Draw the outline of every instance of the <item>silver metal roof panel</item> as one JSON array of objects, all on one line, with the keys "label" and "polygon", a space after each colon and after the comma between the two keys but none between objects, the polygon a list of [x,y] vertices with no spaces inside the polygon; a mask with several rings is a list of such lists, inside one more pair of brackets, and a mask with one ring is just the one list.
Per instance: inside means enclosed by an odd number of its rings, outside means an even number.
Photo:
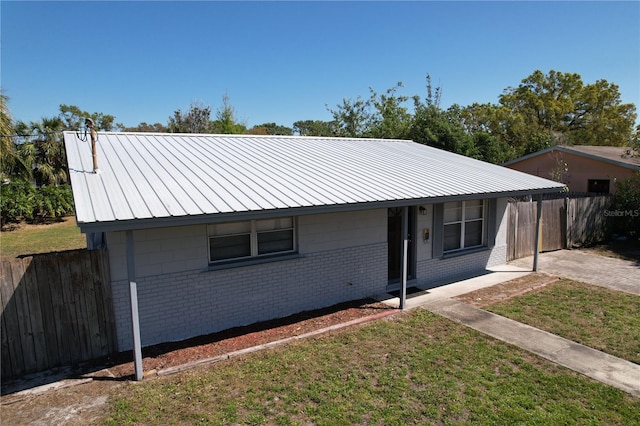
[{"label": "silver metal roof panel", "polygon": [[112,230],[229,220],[243,216],[302,214],[324,211],[353,210],[414,203],[439,202],[451,198],[491,197],[562,191],[562,184],[409,141],[397,140],[269,136],[131,133],[98,133],[98,173],[92,173],[91,142],[73,132],[65,132],[65,141],[78,223],[84,231]]}]

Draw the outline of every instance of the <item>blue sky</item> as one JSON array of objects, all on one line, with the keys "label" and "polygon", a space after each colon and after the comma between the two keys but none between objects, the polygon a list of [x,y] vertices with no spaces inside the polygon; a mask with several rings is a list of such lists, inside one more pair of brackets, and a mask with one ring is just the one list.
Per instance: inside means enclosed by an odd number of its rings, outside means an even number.
[{"label": "blue sky", "polygon": [[131,127],[141,122],[164,124],[175,109],[187,110],[194,101],[219,109],[223,93],[227,93],[239,119],[249,126],[269,121],[288,126],[301,119],[330,120],[326,105],[333,108],[345,98],[368,97],[370,86],[380,93],[401,81],[405,85],[400,94],[425,96],[425,76],[429,72],[435,85],[442,87],[442,105],[495,102],[506,87],[515,86],[537,69],[579,73],[587,84],[603,78],[619,86],[623,101],[640,105],[640,2],[192,2],[55,2],[4,2],[0,2],[1,24],[1,85],[14,118],[29,121],[56,115],[60,104],[78,105],[83,110],[113,114],[119,122]]}]

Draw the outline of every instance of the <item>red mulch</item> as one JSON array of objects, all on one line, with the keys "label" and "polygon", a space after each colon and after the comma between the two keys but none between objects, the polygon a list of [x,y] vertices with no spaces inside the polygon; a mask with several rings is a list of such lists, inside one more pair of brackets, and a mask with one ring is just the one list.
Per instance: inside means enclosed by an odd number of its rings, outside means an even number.
[{"label": "red mulch", "polygon": [[[393,309],[386,305],[370,300],[361,300],[339,304],[323,309],[304,312],[286,317],[227,330],[178,342],[155,345],[142,349],[143,361],[143,369],[145,373],[156,371],[217,356],[290,337],[304,334],[338,324],[365,317]],[[108,369],[91,376],[96,377],[105,374],[117,378],[129,378],[134,374],[133,355],[131,351],[118,354],[107,360]]]}]

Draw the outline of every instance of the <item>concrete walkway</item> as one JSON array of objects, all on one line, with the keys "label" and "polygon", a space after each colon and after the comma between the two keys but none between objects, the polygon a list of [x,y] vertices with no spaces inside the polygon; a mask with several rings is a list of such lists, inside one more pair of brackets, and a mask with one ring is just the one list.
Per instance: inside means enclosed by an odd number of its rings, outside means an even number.
[{"label": "concrete walkway", "polygon": [[[498,339],[517,346],[558,364],[636,396],[640,398],[640,365],[627,361],[538,329],[452,299],[450,298],[526,275],[531,272],[532,258],[526,258],[510,264],[491,269],[491,273],[429,290],[428,293],[407,299],[407,309],[421,307]],[[539,271],[635,294],[640,294],[640,268],[635,262],[613,259],[582,252],[564,250],[556,252],[541,254],[539,258]],[[390,304],[398,304],[399,298],[393,298],[384,301]]]}]

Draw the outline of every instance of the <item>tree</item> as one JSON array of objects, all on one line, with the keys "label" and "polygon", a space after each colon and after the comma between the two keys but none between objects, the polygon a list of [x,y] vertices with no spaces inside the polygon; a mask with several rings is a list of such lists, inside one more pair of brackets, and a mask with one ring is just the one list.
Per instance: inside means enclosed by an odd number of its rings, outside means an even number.
[{"label": "tree", "polygon": [[615,182],[616,190],[614,197],[612,209],[620,213],[620,215],[611,217],[614,232],[624,234],[638,239],[640,232],[640,171],[632,176],[624,180]]},{"label": "tree", "polygon": [[292,128],[276,124],[277,123],[265,123],[257,125],[249,129],[247,133],[251,134],[260,135],[285,135],[289,136],[293,134]]},{"label": "tree", "polygon": [[43,118],[37,122],[32,122],[28,125],[22,122],[17,123],[16,128],[21,129],[24,134],[29,133],[18,147],[18,155],[23,163],[32,170],[32,177],[36,186],[59,185],[68,182],[68,175],[66,157],[62,136],[62,132],[65,128],[65,122],[58,116],[48,118]]},{"label": "tree", "polygon": [[64,122],[64,130],[77,130],[85,128],[85,119],[90,118],[94,121],[96,131],[108,131],[117,130],[117,125],[114,125],[115,116],[104,114],[99,112],[89,113],[80,109],[78,106],[61,104],[59,107],[60,112],[59,117]]},{"label": "tree", "polygon": [[359,96],[355,100],[344,98],[341,105],[337,105],[337,109],[333,110],[329,109],[337,126],[335,130],[336,136],[343,137],[353,137],[358,138],[367,136],[369,131],[371,116],[369,110],[369,100],[362,100]]},{"label": "tree", "polygon": [[222,98],[222,106],[216,111],[216,120],[211,123],[212,132],[220,134],[243,134],[247,132],[246,126],[242,123],[238,122],[235,116],[235,110],[230,103],[229,96],[225,93]]},{"label": "tree", "polygon": [[416,100],[415,110],[413,124],[409,132],[410,139],[416,142],[424,144],[448,151],[472,157],[477,157],[478,155],[472,136],[465,131],[458,117],[458,113],[455,109],[451,109],[444,111],[432,104],[424,104]]},{"label": "tree", "polygon": [[360,97],[353,99],[343,99],[342,103],[334,110],[329,109],[337,126],[336,132],[338,136],[349,137],[365,137],[395,139],[401,139],[405,138],[411,126],[412,119],[411,115],[403,104],[408,101],[409,97],[397,95],[396,91],[403,86],[400,81],[396,86],[388,89],[382,94],[378,94],[373,88],[369,88],[370,94],[369,98],[365,100]]},{"label": "tree", "polygon": [[369,129],[369,136],[375,138],[398,139],[405,139],[411,127],[413,118],[404,105],[408,101],[409,97],[405,96],[397,96],[396,91],[404,85],[400,82],[394,87],[390,88],[383,94],[379,95],[370,87],[370,103],[374,110],[370,117]]},{"label": "tree", "polygon": [[293,133],[302,136],[324,136],[329,137],[336,136],[337,130],[337,123],[332,121],[330,122],[318,120],[300,120],[293,123]]},{"label": "tree", "polygon": [[192,103],[188,112],[184,113],[179,109],[175,111],[173,117],[169,117],[166,130],[171,133],[210,133],[211,125],[210,115],[211,113],[211,108],[205,105]]},{"label": "tree", "polygon": [[5,94],[0,94],[0,179],[4,181],[12,178],[29,179],[31,173],[31,169],[22,160],[19,155],[16,143],[17,138],[15,135],[16,131],[13,120],[8,107],[8,98]]},{"label": "tree", "polygon": [[441,87],[433,88],[430,75],[426,75],[426,90],[427,94],[423,102],[418,96],[414,96],[414,115],[412,124],[408,134],[413,141],[471,157],[478,157],[478,153],[475,147],[473,138],[470,133],[466,132],[463,125],[462,108],[457,105],[452,105],[447,111],[440,109]]},{"label": "tree", "polygon": [[621,104],[618,86],[601,79],[592,84],[584,84],[579,74],[573,73],[563,73],[552,70],[546,75],[537,69],[533,74],[524,79],[517,88],[507,88],[499,99],[500,104],[509,111],[511,120],[505,121],[504,126],[523,125],[524,129],[518,132],[530,133],[544,134],[552,145],[561,143],[572,144],[626,146],[631,139],[636,116],[634,104]]},{"label": "tree", "polygon": [[634,131],[630,142],[629,145],[628,155],[635,157],[640,157],[640,125],[637,125]]},{"label": "tree", "polygon": [[475,146],[477,153],[477,158],[481,160],[495,164],[501,164],[515,157],[513,148],[504,141],[497,137],[487,132],[477,132],[472,134],[473,145]]},{"label": "tree", "polygon": [[166,127],[160,123],[149,124],[145,122],[142,122],[136,126],[132,127],[126,127],[122,124],[117,125],[122,131],[131,132],[139,132],[160,133],[164,133],[168,131],[167,127]]}]

